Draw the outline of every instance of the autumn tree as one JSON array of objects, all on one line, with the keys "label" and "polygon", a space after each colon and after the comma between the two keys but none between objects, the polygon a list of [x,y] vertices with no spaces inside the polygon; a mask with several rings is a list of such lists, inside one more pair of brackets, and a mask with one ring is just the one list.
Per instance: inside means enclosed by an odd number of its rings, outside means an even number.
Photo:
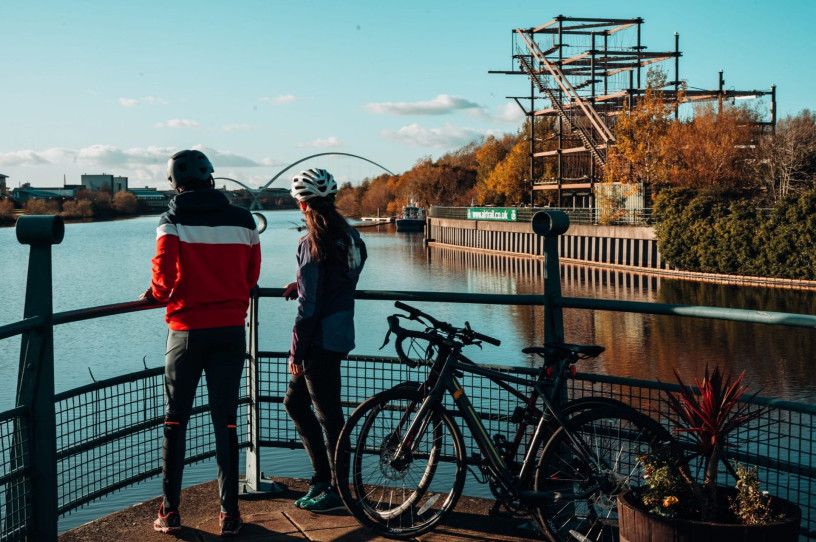
[{"label": "autumn tree", "polygon": [[371,181],[365,193],[360,200],[360,211],[362,216],[373,216],[378,214],[387,215],[388,205],[394,198],[388,185],[388,176],[380,176]]},{"label": "autumn tree", "polygon": [[346,216],[361,216],[358,205],[354,187],[349,183],[347,182],[339,187],[335,202],[336,207]]},{"label": "autumn tree", "polygon": [[78,201],[70,200],[63,203],[61,215],[67,218],[89,218],[93,216],[93,211],[91,202],[88,200],[82,200]]},{"label": "autumn tree", "polygon": [[481,146],[475,152],[476,164],[476,195],[479,203],[482,205],[489,196],[489,191],[486,183],[488,178],[495,168],[506,156],[510,147],[508,147],[506,141],[500,140],[490,135]]},{"label": "autumn tree", "polygon": [[59,213],[59,204],[56,200],[36,199],[29,199],[25,205],[26,214],[33,215],[54,215]]},{"label": "autumn tree", "polygon": [[122,190],[115,194],[112,201],[112,207],[118,212],[124,214],[134,214],[138,211],[139,205],[138,201],[135,195],[129,192]]},{"label": "autumn tree", "polygon": [[697,107],[691,121],[673,123],[666,134],[667,143],[663,148],[663,180],[670,185],[695,189],[721,192],[754,188],[756,184],[752,169],[756,145],[756,131],[757,113],[747,108],[726,106],[719,112],[713,104],[704,104]]},{"label": "autumn tree", "polygon": [[816,174],[816,116],[810,111],[806,109],[795,116],[786,117],[777,123],[774,134],[768,135],[761,139],[758,147],[757,158],[754,162],[754,171],[759,181],[766,189],[772,200],[779,201],[787,196],[813,187]]},{"label": "autumn tree", "polygon": [[633,183],[647,183],[662,180],[665,146],[669,144],[667,137],[670,129],[675,123],[671,117],[678,104],[674,101],[667,102],[661,89],[667,85],[667,75],[656,67],[648,71],[646,88],[643,96],[636,100],[634,104],[627,106],[617,118],[614,128],[615,144],[609,149],[604,173],[606,182]]},{"label": "autumn tree", "polygon": [[528,143],[520,137],[507,154],[493,169],[484,181],[478,188],[478,198],[481,203],[493,203],[499,205],[516,205],[522,201],[525,188],[525,179],[528,175],[529,169],[529,154]]},{"label": "autumn tree", "polygon": [[0,202],[0,221],[12,221],[14,218],[14,206],[12,201],[8,199],[2,199]]}]

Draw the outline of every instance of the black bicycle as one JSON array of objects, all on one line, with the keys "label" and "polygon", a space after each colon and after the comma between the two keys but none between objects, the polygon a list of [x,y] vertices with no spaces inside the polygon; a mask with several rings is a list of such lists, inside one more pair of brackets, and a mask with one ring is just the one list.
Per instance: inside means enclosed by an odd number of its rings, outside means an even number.
[{"label": "black bicycle", "polygon": [[[553,344],[523,349],[544,358],[536,378],[517,376],[477,365],[461,353],[465,346],[487,343],[498,346],[501,341],[472,330],[467,323],[460,329],[398,301],[395,306],[406,313],[388,316],[389,329],[385,344],[393,333],[398,359],[411,366],[422,364],[430,366],[425,382],[409,382],[377,394],[360,404],[349,417],[341,433],[335,455],[337,487],[347,508],[362,524],[389,538],[411,538],[433,529],[455,506],[463,490],[466,472],[470,468],[480,482],[488,482],[496,502],[491,512],[533,517],[540,530],[552,541],[617,540],[617,493],[640,484],[642,477],[641,456],[666,448],[672,437],[658,422],[622,402],[602,397],[590,397],[564,402],[565,384],[577,361],[599,355],[605,348],[593,345]],[[516,426],[513,440],[497,435],[492,439],[459,381],[465,372],[481,375],[519,398],[521,404],[507,421]],[[479,449],[479,454],[468,455],[459,424],[463,420]],[[423,330],[402,328],[401,319],[421,323]],[[512,384],[533,390],[528,396],[517,390]],[[448,393],[454,406],[446,408],[442,402]]]}]

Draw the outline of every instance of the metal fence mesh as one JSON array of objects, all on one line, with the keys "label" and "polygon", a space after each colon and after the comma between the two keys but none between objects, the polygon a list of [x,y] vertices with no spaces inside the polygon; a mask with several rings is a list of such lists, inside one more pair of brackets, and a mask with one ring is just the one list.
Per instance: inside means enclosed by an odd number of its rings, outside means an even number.
[{"label": "metal fence mesh", "polygon": [[[156,368],[97,383],[56,396],[58,452],[59,513],[63,515],[119,489],[160,473],[163,418],[162,369]],[[736,436],[738,452],[732,456],[745,464],[758,466],[763,487],[772,494],[799,503],[803,512],[802,529],[811,538],[816,538],[816,489],[811,482],[816,476],[816,451],[813,440],[814,410],[811,406],[754,398],[750,407],[767,409],[761,418]],[[3,454],[0,466],[0,517],[2,521],[2,541],[23,539],[30,519],[29,455],[25,412],[18,408],[0,416],[0,445]],[[288,378],[285,353],[263,353],[258,357],[260,447],[301,447],[301,443],[283,407]],[[346,414],[371,395],[406,381],[423,381],[427,368],[410,368],[389,357],[350,356],[342,368]],[[666,422],[667,408],[658,383],[584,374],[570,380],[570,397],[597,395],[616,398]],[[509,421],[516,407],[522,405],[520,399],[481,376],[467,374],[460,380],[490,435],[502,434],[509,438],[514,430]],[[206,386],[201,383],[187,434],[187,463],[192,463],[215,455],[206,396]],[[462,425],[467,457],[478,451],[466,428]],[[239,420],[247,420],[249,393],[242,394]],[[248,445],[248,423],[240,423],[239,442]],[[500,368],[518,375],[531,375],[533,370],[522,368]]]},{"label": "metal fence mesh", "polygon": [[0,521],[2,525],[0,540],[15,540],[24,538],[28,531],[32,503],[30,474],[31,462],[28,419],[23,409],[15,409],[0,415],[0,447],[2,447],[2,462],[0,466]]}]

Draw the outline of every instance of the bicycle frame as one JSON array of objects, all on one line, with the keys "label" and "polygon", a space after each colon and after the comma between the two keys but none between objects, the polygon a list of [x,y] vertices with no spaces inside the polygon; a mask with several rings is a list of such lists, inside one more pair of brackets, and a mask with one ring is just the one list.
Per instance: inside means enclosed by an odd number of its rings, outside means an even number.
[{"label": "bicycle frame", "polygon": [[[544,440],[552,434],[551,426],[566,427],[566,421],[552,402],[562,392],[566,377],[563,370],[569,361],[565,358],[553,364],[555,375],[552,380],[544,380],[546,368],[542,367],[537,379],[530,379],[507,374],[477,365],[461,354],[461,344],[451,340],[440,340],[438,354],[431,368],[429,376],[423,384],[421,390],[424,397],[418,411],[409,424],[404,437],[394,456],[401,457],[405,450],[410,449],[416,435],[423,430],[427,420],[426,413],[436,404],[440,403],[445,392],[450,394],[473,437],[495,480],[511,495],[520,495],[520,488],[528,487],[537,466],[536,454]],[[527,408],[534,407],[539,397],[544,402],[544,410],[537,423],[535,431],[525,453],[519,474],[516,479],[485,428],[457,377],[457,373],[469,373],[483,376],[527,402]],[[528,424],[521,420],[514,439],[513,450],[517,451]],[[585,443],[568,432],[568,436],[587,459],[593,455],[588,452]],[[527,396],[511,387],[511,383],[533,388],[532,394]],[[531,491],[523,491],[525,498],[540,498],[544,496]],[[400,424],[406,423],[413,408],[408,408]],[[545,389],[552,387],[550,393]]]}]

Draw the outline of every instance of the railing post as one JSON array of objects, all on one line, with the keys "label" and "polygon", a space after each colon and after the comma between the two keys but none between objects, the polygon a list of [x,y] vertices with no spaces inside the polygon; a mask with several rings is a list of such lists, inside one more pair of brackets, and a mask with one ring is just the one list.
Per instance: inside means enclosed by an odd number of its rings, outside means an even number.
[{"label": "railing post", "polygon": [[247,416],[249,443],[246,453],[246,462],[245,481],[240,492],[244,494],[267,493],[277,493],[282,492],[282,488],[272,480],[264,477],[261,471],[260,458],[260,429],[261,407],[259,400],[260,394],[260,372],[258,355],[259,349],[258,330],[259,326],[258,313],[259,290],[257,286],[251,291],[249,310],[249,317],[247,335],[247,356],[248,360],[247,377],[247,384],[249,400],[247,411]]},{"label": "railing post", "polygon": [[559,236],[567,231],[569,226],[569,216],[561,210],[538,211],[532,218],[531,225],[534,232],[544,238],[545,266],[545,289],[544,293],[545,303],[545,317],[544,321],[545,331],[545,342],[564,342],[563,320],[561,307],[555,301],[561,297],[561,286],[558,241]]},{"label": "railing post", "polygon": [[24,318],[44,317],[44,325],[22,334],[16,406],[27,408],[29,433],[27,440],[21,427],[16,427],[10,460],[13,467],[29,465],[31,475],[27,487],[13,490],[15,503],[8,507],[12,514],[25,514],[28,509],[27,540],[57,541],[58,531],[58,491],[54,389],[53,314],[51,245],[60,243],[64,236],[64,224],[60,216],[21,216],[16,223],[16,233],[19,243],[31,245],[25,297]]}]

